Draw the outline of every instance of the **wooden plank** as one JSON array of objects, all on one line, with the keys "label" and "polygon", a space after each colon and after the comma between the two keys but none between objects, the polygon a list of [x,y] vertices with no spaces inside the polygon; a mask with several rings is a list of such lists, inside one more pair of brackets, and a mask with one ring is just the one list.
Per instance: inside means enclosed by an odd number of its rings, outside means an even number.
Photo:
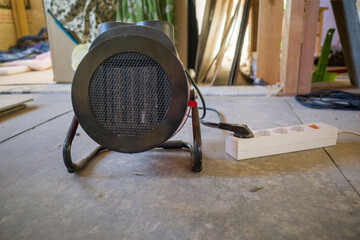
[{"label": "wooden plank", "polygon": [[[206,83],[211,82],[211,85],[213,85],[217,77],[221,67],[223,59],[224,56],[229,43],[231,34],[230,35],[230,30],[233,26],[234,22],[234,17],[238,11],[237,10],[237,5],[240,6],[240,5],[239,1],[235,7],[234,5],[234,1],[230,0],[227,10],[224,27],[224,30],[222,34],[219,50],[218,51],[210,65],[209,69],[206,73],[205,77],[205,81]],[[232,16],[231,14],[234,10],[234,14]]]},{"label": "wooden plank", "polygon": [[13,19],[15,32],[17,40],[18,39],[21,37],[21,33],[19,19],[17,10],[16,5],[16,0],[11,0],[12,12]]},{"label": "wooden plank", "polygon": [[281,36],[282,32],[283,10],[283,0],[263,0],[265,1],[260,1],[259,8],[258,32],[257,45],[258,54],[257,61],[257,69],[256,76],[263,79],[266,82],[270,84],[276,84],[279,80],[280,52]]},{"label": "wooden plank", "polygon": [[259,0],[252,0],[251,13],[250,11],[251,16],[249,20],[251,28],[250,36],[251,42],[250,40],[251,50],[252,52],[256,52],[257,50],[258,29],[259,15]]},{"label": "wooden plank", "polygon": [[231,38],[233,31],[236,26],[237,19],[239,18],[239,12],[241,4],[241,0],[235,5],[237,6],[233,6],[233,1],[231,1],[231,5],[228,10],[227,16],[231,16],[230,15],[233,9],[235,11],[234,12],[229,23],[225,25],[223,37],[220,46],[220,48],[214,60],[215,60],[215,67],[212,66],[212,70],[211,75],[207,75],[208,78],[212,78],[211,81],[211,85],[215,85],[214,84],[217,78],[223,64],[223,59],[228,48],[230,44]]},{"label": "wooden plank", "polygon": [[248,24],[249,17],[251,5],[251,0],[245,0],[240,23],[238,36],[235,48],[234,56],[232,62],[227,84],[229,86],[235,85],[237,84],[237,80],[239,76],[239,72],[241,56],[244,40],[245,37]]},{"label": "wooden plank", "polygon": [[229,5],[227,7],[226,17],[225,19],[224,30],[222,36],[221,41],[225,41],[224,40],[226,37],[226,32],[225,30],[230,26],[231,22],[231,17],[232,17],[231,13],[234,11],[235,7],[234,0],[230,0],[229,3]]},{"label": "wooden plank", "polygon": [[28,102],[33,101],[33,99],[32,98],[28,98],[24,96],[25,97],[20,98],[10,99],[1,99],[0,97],[0,112],[6,111]]},{"label": "wooden plank", "polygon": [[175,15],[177,26],[176,33],[177,31],[177,42],[176,47],[180,58],[185,67],[187,66],[188,58],[188,6],[187,1],[177,0],[175,2],[176,15],[175,13]]},{"label": "wooden plank", "polygon": [[226,15],[227,9],[228,11],[229,0],[223,1],[217,1],[215,7],[211,24],[208,37],[206,42],[204,54],[201,65],[200,65],[197,73],[196,74],[196,78],[198,82],[204,82],[205,80],[206,74],[216,54],[216,47],[217,43],[221,40],[222,35],[219,35],[220,31],[224,26],[224,22]]},{"label": "wooden plank", "polygon": [[314,57],[315,45],[316,45],[317,25],[316,23],[319,15],[319,0],[307,0],[305,5],[304,28],[304,38],[301,50],[300,65],[299,80],[297,92],[299,94],[305,94],[311,92],[312,77]]},{"label": "wooden plank", "polygon": [[29,35],[29,30],[28,25],[26,12],[25,8],[25,4],[23,0],[11,0],[12,9],[17,38],[19,38],[26,35]]},{"label": "wooden plank", "polygon": [[208,38],[213,17],[214,11],[216,4],[216,0],[208,0],[210,1],[205,1],[205,5],[203,15],[201,27],[201,31],[199,37],[198,45],[195,64],[195,72],[197,73],[195,77],[195,81],[198,82],[199,78],[199,74],[198,74],[202,65],[203,60],[205,52],[205,50]]},{"label": "wooden plank", "polygon": [[320,7],[319,10],[318,18],[317,29],[316,43],[315,48],[315,56],[320,56],[321,52],[321,45],[323,22],[324,11],[329,9],[326,7]]},{"label": "wooden plank", "polygon": [[286,4],[286,8],[284,20],[284,24],[282,42],[282,54],[280,62],[280,82],[284,84],[284,89],[283,93],[287,95],[292,95],[297,93],[299,77],[301,49],[303,40],[304,16],[305,0],[288,0]]}]

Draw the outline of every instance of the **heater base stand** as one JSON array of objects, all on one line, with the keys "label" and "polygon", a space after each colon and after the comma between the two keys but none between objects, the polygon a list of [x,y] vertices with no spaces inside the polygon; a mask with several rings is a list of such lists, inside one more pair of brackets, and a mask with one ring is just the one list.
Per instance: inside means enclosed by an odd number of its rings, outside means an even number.
[{"label": "heater base stand", "polygon": [[[192,117],[193,139],[193,146],[189,143],[184,142],[180,141],[168,141],[158,147],[165,149],[186,149],[190,151],[192,162],[192,170],[195,172],[200,172],[202,169],[202,146],[199,115],[198,108],[197,106],[192,107]],[[97,154],[102,151],[107,150],[105,147],[99,146],[94,150],[87,156],[79,161],[75,163],[72,160],[71,153],[71,149],[72,143],[76,133],[79,123],[75,115],[74,116],[66,136],[63,146],[63,157],[64,163],[69,173],[73,173],[78,170],[80,170],[85,167],[90,160]]]}]

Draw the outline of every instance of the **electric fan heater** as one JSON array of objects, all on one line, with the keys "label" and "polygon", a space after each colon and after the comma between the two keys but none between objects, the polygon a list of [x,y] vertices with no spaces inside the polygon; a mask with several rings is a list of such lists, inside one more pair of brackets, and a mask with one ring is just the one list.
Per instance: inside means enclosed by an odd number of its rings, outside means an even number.
[{"label": "electric fan heater", "polygon": [[[112,22],[104,23],[99,26],[100,35],[93,41],[88,52],[79,65],[74,76],[72,86],[72,102],[75,115],[68,132],[63,147],[63,157],[65,165],[70,173],[83,168],[94,155],[103,150],[111,150],[124,153],[133,153],[142,152],[159,147],[166,149],[173,148],[180,149],[184,148],[189,150],[191,154],[193,171],[199,172],[202,168],[201,138],[199,116],[194,91],[190,89],[188,75],[179,59],[174,45],[173,32],[173,26],[169,23],[161,21],[146,21],[135,24],[131,24]],[[100,145],[85,158],[75,163],[71,160],[71,146],[79,123],[87,134]],[[193,137],[193,145],[180,141],[167,141],[182,128],[191,110],[192,117]]]}]

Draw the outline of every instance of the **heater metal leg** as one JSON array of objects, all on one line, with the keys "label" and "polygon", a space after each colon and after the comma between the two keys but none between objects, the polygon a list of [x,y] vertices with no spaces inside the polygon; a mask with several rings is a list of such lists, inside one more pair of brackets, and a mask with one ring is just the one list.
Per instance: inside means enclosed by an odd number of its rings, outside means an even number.
[{"label": "heater metal leg", "polygon": [[160,148],[167,149],[188,149],[191,155],[192,163],[192,169],[194,172],[198,172],[202,171],[202,144],[200,127],[200,123],[198,107],[196,106],[192,108],[192,117],[193,139],[193,146],[189,143],[181,141],[168,141],[159,146]]},{"label": "heater metal leg", "polygon": [[193,139],[193,163],[192,170],[195,172],[200,172],[202,169],[202,143],[201,136],[200,123],[198,107],[196,107],[198,106],[192,107],[192,119]]},{"label": "heater metal leg", "polygon": [[[202,168],[201,167],[201,163],[200,163],[200,170],[198,170],[199,168],[196,168],[197,170],[194,170],[195,164],[195,153],[193,145],[192,145],[189,143],[181,141],[174,140],[170,140],[157,147],[165,149],[177,149],[181,150],[182,149],[186,149],[190,151],[191,157],[192,167],[194,172],[200,172]],[[200,158],[200,162],[201,162],[201,160]]]},{"label": "heater metal leg", "polygon": [[79,162],[75,163],[72,161],[71,154],[71,146],[79,124],[77,118],[74,116],[73,118],[64,142],[63,147],[63,157],[64,163],[69,173],[73,173],[77,170],[81,169],[86,166],[90,159],[94,156],[101,151],[107,149],[101,146],[98,147],[94,150],[86,157],[80,160]]}]

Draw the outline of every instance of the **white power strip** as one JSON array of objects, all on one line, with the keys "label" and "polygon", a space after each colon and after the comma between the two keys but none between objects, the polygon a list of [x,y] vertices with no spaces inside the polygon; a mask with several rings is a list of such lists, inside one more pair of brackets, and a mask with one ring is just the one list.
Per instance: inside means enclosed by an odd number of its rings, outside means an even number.
[{"label": "white power strip", "polygon": [[296,125],[292,126],[257,130],[253,131],[255,137],[246,139],[244,138],[237,138],[230,134],[226,136],[226,152],[235,159],[240,160],[278,154],[311,149],[335,145],[336,143],[338,130],[336,127],[323,123],[319,122],[310,124]]}]

